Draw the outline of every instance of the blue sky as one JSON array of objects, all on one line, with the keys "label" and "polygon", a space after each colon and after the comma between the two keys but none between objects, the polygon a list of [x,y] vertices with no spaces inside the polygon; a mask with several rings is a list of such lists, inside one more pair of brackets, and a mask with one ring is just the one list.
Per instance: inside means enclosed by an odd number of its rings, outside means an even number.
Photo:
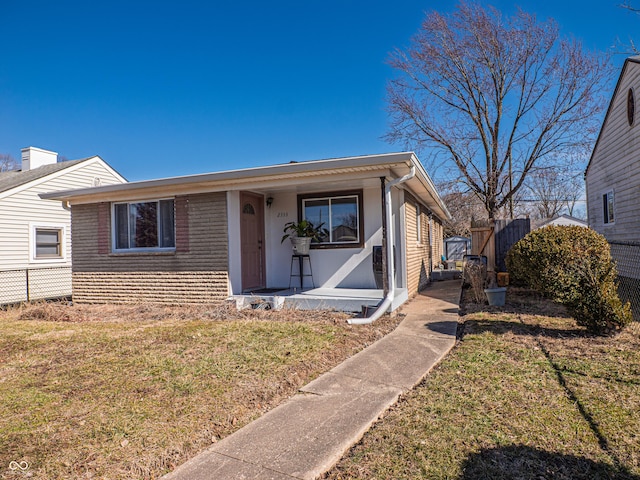
[{"label": "blue sky", "polygon": [[[3,40],[0,49],[0,153],[8,153],[19,160],[21,147],[32,146],[53,150],[69,159],[99,155],[130,180],[137,180],[305,160],[397,151],[403,148],[380,139],[386,133],[385,84],[395,73],[384,63],[392,49],[405,47],[429,10],[451,11],[458,2],[448,0],[396,1],[308,0],[289,1],[183,2],[111,0],[107,2],[0,0]],[[517,5],[541,18],[554,17],[564,33],[581,39],[587,48],[607,51],[619,41],[626,44],[640,26],[640,17],[618,7],[622,0],[526,0],[517,2],[504,0],[489,2],[508,14]],[[619,68],[625,55],[615,55],[614,62]],[[611,91],[617,78],[611,78]]]}]

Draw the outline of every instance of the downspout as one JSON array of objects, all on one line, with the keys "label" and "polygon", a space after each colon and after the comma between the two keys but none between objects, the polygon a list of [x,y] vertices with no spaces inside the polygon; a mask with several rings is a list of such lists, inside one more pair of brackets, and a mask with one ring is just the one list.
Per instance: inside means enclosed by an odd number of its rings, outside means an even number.
[{"label": "downspout", "polygon": [[395,297],[395,282],[394,278],[395,266],[395,261],[393,253],[394,241],[394,226],[392,222],[392,198],[391,193],[392,187],[405,182],[414,177],[416,170],[415,165],[412,164],[409,173],[402,177],[393,180],[388,183],[385,188],[385,216],[387,228],[386,250],[387,262],[388,293],[370,317],[349,319],[347,323],[358,325],[368,324],[372,323],[381,317],[390,307]]}]

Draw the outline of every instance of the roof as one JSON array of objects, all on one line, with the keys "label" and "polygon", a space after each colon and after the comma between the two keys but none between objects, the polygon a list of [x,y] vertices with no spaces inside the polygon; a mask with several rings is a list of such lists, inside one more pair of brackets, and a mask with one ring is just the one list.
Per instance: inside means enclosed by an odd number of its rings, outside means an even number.
[{"label": "roof", "polygon": [[445,243],[449,243],[454,242],[452,243],[460,242],[458,243],[465,242],[471,242],[471,238],[467,237],[459,236],[454,236],[446,238],[444,240]]},{"label": "roof", "polygon": [[589,161],[585,170],[584,176],[586,177],[593,160],[594,156],[599,144],[602,133],[607,122],[612,109],[614,100],[617,96],[621,81],[625,74],[629,63],[635,63],[640,64],[640,55],[636,55],[626,58],[621,71],[621,72],[610,100],[608,108],[603,121],[591,154]]},{"label": "roof", "polygon": [[99,187],[42,194],[42,198],[67,201],[73,204],[131,200],[138,200],[163,195],[187,194],[259,188],[264,190],[304,185],[313,182],[334,181],[341,176],[356,176],[398,178],[408,173],[413,165],[416,170],[416,175],[404,184],[437,215],[443,219],[450,219],[451,215],[439,195],[432,181],[417,157],[412,151],[395,153],[295,162],[267,166],[142,181]]},{"label": "roof", "polygon": [[537,222],[535,228],[541,228],[545,226],[558,224],[563,225],[569,225],[582,226],[587,227],[588,223],[581,219],[566,214],[562,214],[551,218],[541,219]]},{"label": "roof", "polygon": [[34,169],[25,171],[19,170],[0,172],[0,193],[25,184],[42,178],[65,169],[90,159],[88,158],[75,160],[59,162],[54,164],[45,165]]}]

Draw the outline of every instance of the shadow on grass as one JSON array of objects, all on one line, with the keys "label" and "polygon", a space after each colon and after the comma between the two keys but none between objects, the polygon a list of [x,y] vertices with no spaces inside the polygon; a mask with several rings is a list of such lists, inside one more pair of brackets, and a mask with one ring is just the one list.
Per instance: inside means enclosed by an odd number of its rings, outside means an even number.
[{"label": "shadow on grass", "polygon": [[465,321],[465,335],[472,334],[481,334],[487,332],[498,334],[504,334],[510,332],[516,335],[526,335],[534,337],[565,338],[571,337],[576,338],[590,338],[595,336],[582,328],[557,328],[543,327],[539,325],[529,324],[522,323],[518,318],[512,321],[508,321],[491,319],[469,319]]},{"label": "shadow on grass", "polygon": [[572,455],[565,455],[558,453],[545,451],[522,445],[516,445],[482,450],[468,457],[463,464],[463,473],[458,480],[494,479],[546,480],[640,480],[640,476],[634,475],[622,468],[617,468],[611,465]]}]

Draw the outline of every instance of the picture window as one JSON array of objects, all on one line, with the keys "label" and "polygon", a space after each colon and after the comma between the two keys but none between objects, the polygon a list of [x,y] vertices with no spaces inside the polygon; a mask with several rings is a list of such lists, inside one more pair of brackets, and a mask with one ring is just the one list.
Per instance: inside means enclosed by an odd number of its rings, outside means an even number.
[{"label": "picture window", "polygon": [[318,241],[312,242],[312,248],[351,247],[363,246],[362,190],[356,192],[345,192],[309,195],[303,195],[298,198],[301,219],[308,220],[316,226],[322,225],[322,232]]},{"label": "picture window", "polygon": [[175,248],[175,224],[174,199],[128,203],[117,203],[113,205],[113,217],[114,251],[131,250],[166,250]]}]

